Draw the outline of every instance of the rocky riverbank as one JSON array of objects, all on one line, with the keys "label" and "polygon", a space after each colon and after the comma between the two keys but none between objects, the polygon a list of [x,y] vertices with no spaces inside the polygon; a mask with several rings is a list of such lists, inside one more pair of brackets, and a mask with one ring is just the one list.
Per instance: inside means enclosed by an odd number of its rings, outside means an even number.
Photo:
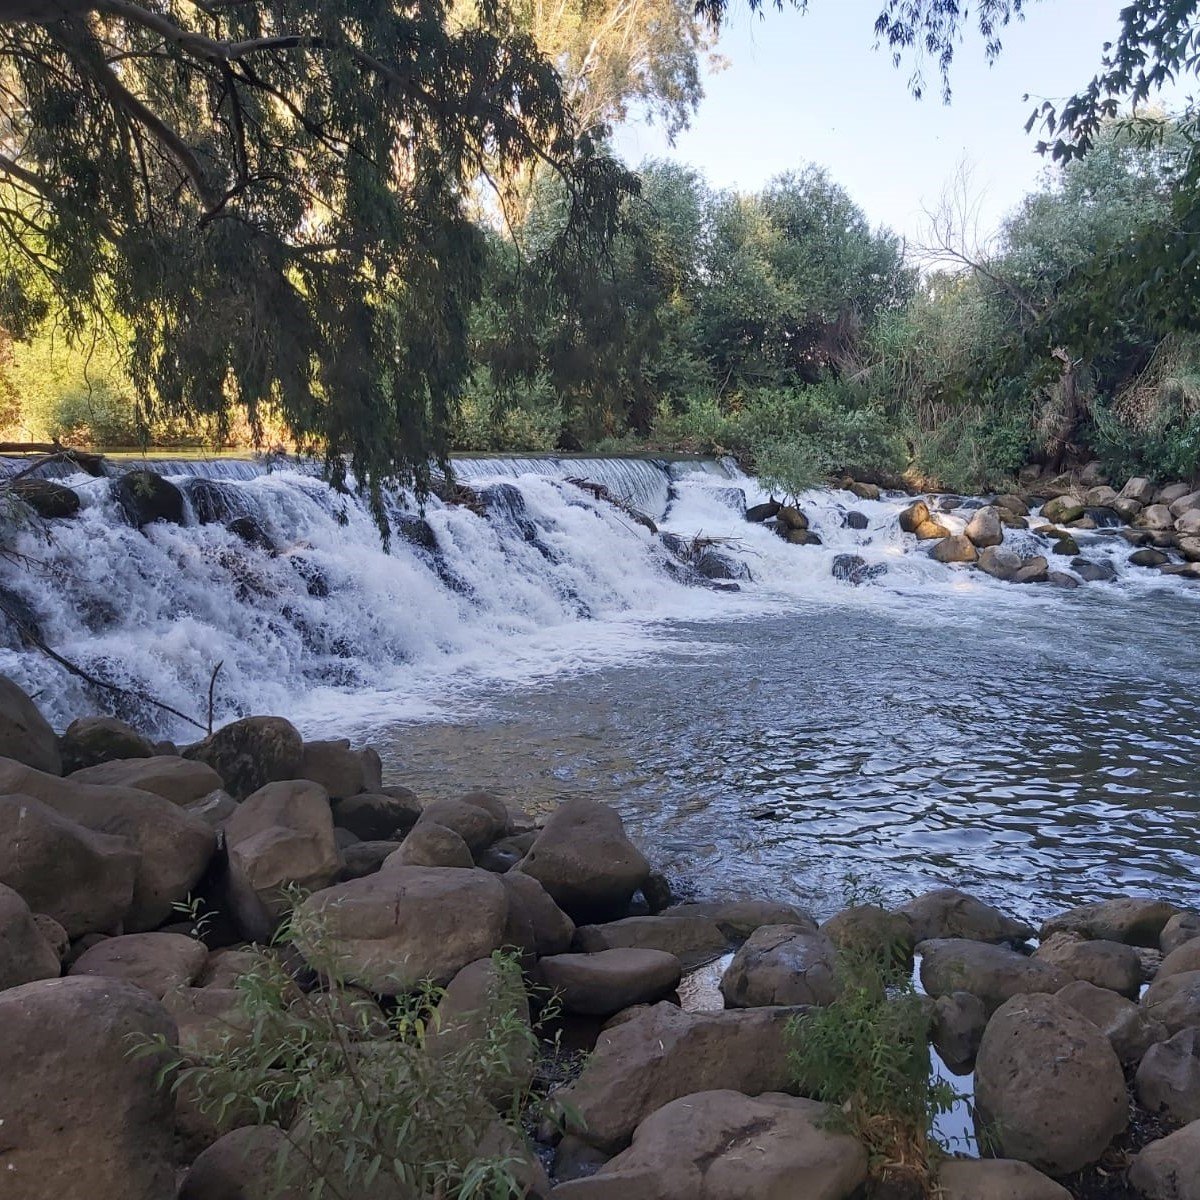
[{"label": "rocky riverbank", "polygon": [[[936,1183],[946,1200],[1044,1200],[1098,1196],[1196,1200],[1200,1183],[1200,913],[1142,897],[1122,897],[1051,916],[1036,930],[957,890],[931,891],[892,911],[860,903],[824,920],[769,898],[681,903],[627,835],[616,811],[585,798],[570,799],[540,821],[486,792],[429,800],[383,778],[378,754],[340,741],[304,742],[289,722],[268,716],[237,721],[191,747],[154,743],[107,717],[80,721],[58,736],[15,684],[0,679],[0,1191],[23,1200],[264,1200],[310,1194],[299,1178],[278,1192],[276,1165],[312,1134],[311,1096],[284,1122],[263,1123],[267,1091],[286,1090],[307,1059],[272,1060],[261,1092],[235,1096],[221,1113],[205,1110],[188,1087],[161,1087],[163,1058],[199,1064],[266,1034],[247,1020],[248,970],[296,900],[293,942],[268,951],[284,974],[283,1007],[323,1001],[369,1017],[345,1022],[364,1072],[396,1034],[389,1020],[427,980],[445,989],[419,1053],[444,1054],[443,1037],[488,1039],[479,1017],[493,1001],[502,948],[519,964],[519,1002],[510,1014],[541,1047],[508,1063],[543,1118],[526,1140],[481,1098],[464,1157],[503,1155],[528,1195],[573,1200],[726,1200],[797,1197],[837,1200],[906,1195],[815,1094],[820,1084],[798,1086],[792,1054],[806,1027],[796,1017],[846,1000],[845,956],[864,952],[918,962],[928,1037],[951,1070],[973,1074],[976,1124],[994,1158],[935,1161]],[[720,979],[721,1011],[681,1007],[681,981],[693,966],[733,954]],[[322,1092],[323,1119],[345,1120],[348,1143],[362,1116],[338,1088]],[[383,1200],[425,1194],[389,1181],[386,1166],[360,1194]]]}]

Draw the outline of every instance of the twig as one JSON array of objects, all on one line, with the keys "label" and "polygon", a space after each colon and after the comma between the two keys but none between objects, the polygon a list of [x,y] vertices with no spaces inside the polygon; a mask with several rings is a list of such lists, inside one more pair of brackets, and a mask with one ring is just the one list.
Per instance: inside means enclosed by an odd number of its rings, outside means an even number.
[{"label": "twig", "polygon": [[219,673],[223,666],[223,660],[216,664],[211,675],[208,693],[208,719],[207,726],[208,736],[212,736],[213,730],[214,700],[215,686],[216,680]]}]

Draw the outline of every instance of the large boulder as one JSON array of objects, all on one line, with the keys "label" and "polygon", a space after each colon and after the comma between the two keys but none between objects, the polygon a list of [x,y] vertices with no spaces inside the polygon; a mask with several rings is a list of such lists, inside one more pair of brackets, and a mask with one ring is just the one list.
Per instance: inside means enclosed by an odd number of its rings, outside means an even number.
[{"label": "large boulder", "polygon": [[185,524],[185,504],[183,495],[179,488],[154,472],[136,468],[110,482],[110,493],[132,526],[140,530],[149,524],[160,521],[181,525]]},{"label": "large boulder", "polygon": [[999,1156],[1023,1160],[1052,1175],[1069,1174],[1097,1161],[1129,1122],[1129,1107],[1121,1064],[1105,1035],[1064,1001],[1050,995],[1018,995],[1005,1002],[988,1023],[976,1062],[976,1120]]},{"label": "large boulder", "polygon": [[1161,1022],[1172,1035],[1190,1026],[1200,1026],[1200,969],[1170,976],[1160,981],[1156,980],[1147,990],[1140,1001],[1150,1017]]},{"label": "large boulder", "polygon": [[974,562],[977,557],[977,550],[969,538],[964,534],[953,534],[943,538],[935,543],[930,553],[931,557],[936,561],[947,564],[964,563]]},{"label": "large boulder", "polygon": [[1128,1172],[1129,1182],[1145,1200],[1200,1200],[1200,1121],[1194,1121],[1183,1128],[1149,1144],[1137,1155]]},{"label": "large boulder", "polygon": [[1003,541],[1003,528],[998,508],[986,506],[977,510],[972,516],[965,529],[965,534],[978,549],[997,546]]},{"label": "large boulder", "polygon": [[1141,963],[1137,951],[1124,943],[1101,940],[1086,940],[1078,935],[1066,933],[1055,933],[1038,947],[1034,957],[1058,967],[1075,980],[1082,980],[1131,999],[1138,998],[1142,979]]},{"label": "large boulder", "polygon": [[470,848],[456,831],[431,821],[418,824],[404,837],[398,848],[384,864],[398,866],[451,867],[472,868],[475,864]]},{"label": "large boulder", "polygon": [[207,959],[207,950],[202,942],[181,934],[165,932],[151,932],[107,938],[86,950],[73,963],[68,974],[124,980],[142,988],[159,1000],[175,988],[193,985],[203,970]]},{"label": "large boulder", "polygon": [[33,477],[27,477],[8,482],[10,492],[31,508],[40,516],[46,519],[61,519],[73,517],[79,510],[81,502],[78,494],[70,487],[50,480]]},{"label": "large boulder", "polygon": [[1180,946],[1191,940],[1200,939],[1200,913],[1192,911],[1181,911],[1172,916],[1160,932],[1159,947],[1165,955],[1169,955]]},{"label": "large boulder", "polygon": [[1068,494],[1052,498],[1043,506],[1042,515],[1046,521],[1056,524],[1065,524],[1077,519],[1082,516],[1086,507],[1081,497]]},{"label": "large boulder", "polygon": [[502,945],[519,951],[528,958],[562,954],[570,947],[575,931],[574,923],[554,902],[539,882],[531,876],[509,871],[498,877],[507,895],[508,912]]},{"label": "large boulder", "polygon": [[1083,905],[1051,918],[1043,924],[1039,937],[1044,941],[1056,932],[1066,931],[1077,933],[1087,938],[1114,941],[1136,946],[1157,947],[1159,936],[1164,926],[1178,910],[1175,905],[1149,897],[1127,897],[1113,900]]},{"label": "large boulder", "polygon": [[1011,918],[997,909],[960,890],[944,888],[923,894],[897,909],[911,921],[913,937],[918,942],[936,939],[967,939],[993,943],[1022,941],[1033,935],[1033,929],[1024,923]]},{"label": "large boulder", "polygon": [[942,1163],[937,1172],[938,1196],[941,1200],[1071,1200],[1070,1192],[1025,1162],[1009,1159],[951,1160]]},{"label": "large boulder", "polygon": [[848,907],[835,914],[821,926],[820,932],[840,950],[849,952],[857,957],[870,956],[882,962],[911,963],[914,941],[911,921],[906,915],[887,911],[877,905],[860,904]]},{"label": "large boulder", "polygon": [[303,1180],[303,1171],[297,1161],[294,1178],[288,1164],[293,1152],[287,1134],[275,1125],[249,1125],[226,1133],[201,1153],[191,1165],[181,1185],[178,1200],[306,1200],[312,1193]]},{"label": "large boulder", "polygon": [[225,726],[185,752],[185,757],[205,763],[214,769],[224,781],[226,790],[240,801],[269,783],[300,778],[302,768],[304,747],[300,734],[290,722],[278,717],[261,716],[241,719]]},{"label": "large boulder", "polygon": [[44,935],[25,901],[12,889],[0,883],[0,991],[38,980],[56,978],[60,975],[60,960],[57,952]]},{"label": "large boulder", "polygon": [[378,753],[370,748],[352,750],[348,739],[304,742],[300,777],[320,784],[336,802],[365,792],[377,792],[382,785],[382,768]]},{"label": "large boulder", "polygon": [[333,799],[333,810],[336,824],[354,833],[363,840],[377,840],[401,838],[413,828],[423,808],[415,793],[406,788],[394,787],[385,792],[378,791],[362,793],[343,799]]},{"label": "large boulder", "polygon": [[127,933],[155,929],[171,916],[173,905],[186,899],[204,874],[215,851],[215,832],[204,821],[157,795],[132,788],[84,784],[43,773],[13,761],[0,758],[0,795],[20,793],[41,801],[64,816],[96,832],[124,838],[138,855],[132,903],[125,922]]},{"label": "large boulder", "polygon": [[1145,477],[1132,477],[1125,484],[1119,493],[1120,497],[1134,500],[1143,505],[1147,505],[1153,502],[1156,492],[1156,488],[1152,481]]},{"label": "large boulder", "polygon": [[976,565],[979,570],[995,578],[1005,581],[1011,581],[1022,568],[1022,560],[1018,554],[1001,546],[989,546],[980,551]]},{"label": "large boulder", "polygon": [[1151,1112],[1164,1112],[1171,1121],[1181,1124],[1200,1120],[1200,1027],[1193,1026],[1180,1031],[1168,1040],[1150,1047],[1138,1068],[1135,1083],[1138,1100]]},{"label": "large boulder", "polygon": [[1152,530],[1170,530],[1175,524],[1175,519],[1167,506],[1159,504],[1151,504],[1143,509],[1135,518],[1132,524],[1137,528],[1142,528]]},{"label": "large boulder", "polygon": [[611,1154],[625,1147],[641,1121],[673,1100],[701,1091],[731,1089],[751,1095],[784,1090],[792,1083],[785,1031],[796,1010],[785,1008],[768,1008],[734,1012],[691,1014],[665,1002],[634,1010],[628,1018],[602,1031],[595,1050],[574,1082],[554,1093],[568,1130]]},{"label": "large boulder", "polygon": [[584,797],[565,801],[549,817],[533,846],[515,869],[537,878],[556,903],[575,921],[602,920],[623,915],[634,892],[640,888],[650,873],[650,865],[625,833],[623,823],[615,809]]},{"label": "large boulder", "polygon": [[3,1193],[22,1200],[164,1200],[174,1194],[172,1096],[156,1079],[163,1062],[159,1054],[130,1054],[135,1045],[161,1036],[170,1047],[175,1041],[175,1025],[159,1003],[143,989],[112,979],[70,977],[31,983],[0,993],[0,1144],[3,1148]]},{"label": "large boulder", "polygon": [[1113,992],[1081,980],[1072,983],[1055,994],[1098,1027],[1108,1037],[1122,1064],[1137,1064],[1151,1046],[1167,1039],[1166,1027],[1149,1016],[1139,1005]]},{"label": "large boulder", "polygon": [[231,894],[240,924],[255,937],[288,909],[287,888],[320,889],[335,881],[341,866],[328,797],[321,785],[303,780],[290,780],[265,785],[247,798],[224,824]]},{"label": "large boulder", "polygon": [[764,926],[755,932],[739,950],[722,977],[720,986],[727,1008],[747,1008],[778,1005],[826,1005],[838,998],[837,948],[829,938],[820,933],[814,934],[799,926]]},{"label": "large boulder", "polygon": [[558,997],[564,1011],[586,1015],[608,1016],[637,1004],[654,1003],[667,997],[679,984],[682,973],[681,961],[672,954],[652,949],[614,949],[587,954],[564,954],[545,957],[538,962],[536,976],[540,984]]},{"label": "large boulder", "polygon": [[934,998],[964,990],[978,997],[993,1012],[1012,997],[1028,993],[1054,993],[1070,983],[1071,977],[1054,965],[1023,955],[1006,947],[967,939],[937,939],[918,944],[917,953],[921,955],[920,978],[925,991]]},{"label": "large boulder", "polygon": [[988,1020],[988,1011],[982,1000],[967,992],[953,992],[936,998],[933,1004],[930,1031],[931,1040],[938,1053],[952,1071],[965,1072],[971,1070]]},{"label": "large boulder", "polygon": [[460,836],[473,855],[480,853],[505,831],[505,823],[485,807],[463,800],[446,798],[433,801],[424,807],[414,827],[418,828],[423,824],[435,824],[452,831]]},{"label": "large boulder", "polygon": [[899,513],[899,525],[903,532],[915,534],[922,525],[930,520],[930,510],[924,500],[917,500]]},{"label": "large boulder", "polygon": [[479,869],[429,868],[401,866],[313,893],[298,909],[295,922],[298,946],[312,962],[319,961],[327,947],[345,978],[383,996],[401,993],[428,979],[444,986],[466,964],[487,956],[501,946],[506,927],[508,894],[497,876]]},{"label": "large boulder", "polygon": [[556,1200],[708,1200],[850,1200],[867,1180],[868,1163],[865,1149],[851,1135],[833,1130],[826,1105],[774,1092],[753,1098],[734,1090],[706,1091],[675,1100],[646,1118],[635,1131],[632,1146],[603,1165],[594,1175],[555,1188]]},{"label": "large boulder", "polygon": [[0,757],[10,758],[44,772],[57,775],[62,773],[62,760],[58,738],[30,697],[8,677],[0,675]]},{"label": "large boulder", "polygon": [[598,925],[582,925],[576,930],[575,948],[589,953],[622,948],[654,949],[672,954],[689,967],[709,960],[727,949],[728,941],[716,922],[705,916],[675,916],[669,911],[655,916],[633,917]]},{"label": "large boulder", "polygon": [[[123,721],[110,717],[86,717],[72,721],[61,739],[62,767],[66,774],[114,760],[150,757],[155,752],[152,743]],[[111,782],[109,779],[95,782]]]},{"label": "large boulder", "polygon": [[158,795],[182,807],[192,804],[223,788],[222,779],[212,768],[203,763],[172,755],[154,755],[108,761],[71,773],[70,778],[83,783],[135,788]]},{"label": "large boulder", "polygon": [[1155,975],[1156,980],[1166,979],[1172,976],[1192,971],[1200,971],[1200,939],[1194,939],[1181,944],[1164,957]]},{"label": "large boulder", "polygon": [[0,796],[0,882],[16,890],[33,910],[53,917],[72,938],[95,932],[110,932],[121,926],[132,908],[138,856],[126,839],[94,832],[31,797],[20,795]]}]

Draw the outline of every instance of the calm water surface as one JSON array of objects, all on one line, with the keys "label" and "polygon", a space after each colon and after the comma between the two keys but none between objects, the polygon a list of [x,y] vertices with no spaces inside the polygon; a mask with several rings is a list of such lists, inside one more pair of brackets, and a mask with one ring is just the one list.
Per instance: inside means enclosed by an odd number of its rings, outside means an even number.
[{"label": "calm water surface", "polygon": [[1006,597],[969,595],[859,606],[793,601],[771,612],[661,628],[652,651],[625,665],[560,676],[516,691],[484,686],[456,697],[477,715],[467,722],[396,726],[384,735],[388,767],[426,795],[485,785],[535,809],[570,795],[587,794],[617,805],[636,839],[684,892],[707,896],[767,895],[794,898],[821,914],[838,907],[855,877],[895,899],[935,884],[953,883],[1034,918],[1059,906],[1136,891],[1200,903],[1200,653],[1196,600],[1171,591],[1124,595],[1110,588],[1061,593],[1041,588]]}]

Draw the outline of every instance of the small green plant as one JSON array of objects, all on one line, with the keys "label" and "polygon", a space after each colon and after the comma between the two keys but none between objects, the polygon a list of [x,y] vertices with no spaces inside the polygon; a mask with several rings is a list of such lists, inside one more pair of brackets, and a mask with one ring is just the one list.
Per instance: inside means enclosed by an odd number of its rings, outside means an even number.
[{"label": "small green plant", "polygon": [[190,936],[197,939],[202,940],[214,921],[216,914],[211,911],[206,911],[206,905],[203,898],[189,893],[183,901],[174,902],[171,906],[172,910],[176,912],[191,925]]},{"label": "small green plant", "polygon": [[[277,1190],[310,1197],[355,1200],[379,1186],[438,1200],[500,1200],[527,1195],[522,1118],[528,1106],[533,1063],[541,1045],[529,1012],[518,959],[509,953],[494,953],[480,1010],[443,1024],[438,1009],[445,992],[430,982],[392,997],[376,998],[352,985],[319,919],[292,913],[272,947],[263,949],[237,983],[242,1011],[190,1055],[180,1054],[161,1038],[138,1043],[133,1052],[161,1057],[160,1084],[184,1092],[219,1128],[251,1123],[277,1126],[285,1134],[275,1171]],[[302,991],[284,964],[294,945],[301,943],[319,986]]]},{"label": "small green plant", "polygon": [[867,1147],[873,1178],[902,1194],[932,1195],[931,1165],[939,1150],[932,1131],[937,1117],[951,1109],[959,1097],[950,1085],[933,1075],[929,1041],[929,1013],[903,965],[897,948],[851,946],[838,952],[838,995],[834,1003],[799,1014],[789,1025],[790,1060],[800,1092],[831,1104],[832,1124],[859,1139]]}]

